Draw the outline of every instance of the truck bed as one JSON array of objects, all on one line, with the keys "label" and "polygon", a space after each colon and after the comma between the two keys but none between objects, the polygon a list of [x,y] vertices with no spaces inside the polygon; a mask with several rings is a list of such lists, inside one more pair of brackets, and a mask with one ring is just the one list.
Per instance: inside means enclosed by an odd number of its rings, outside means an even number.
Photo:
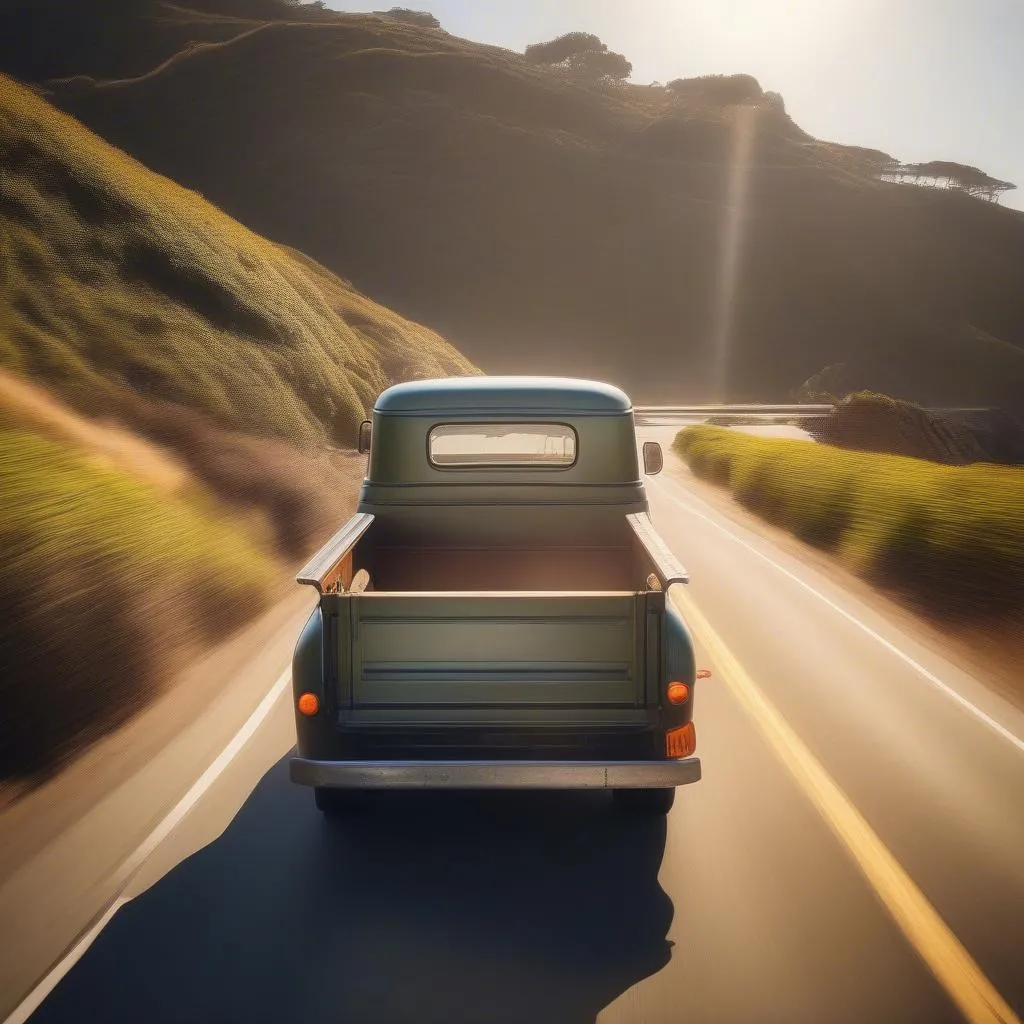
[{"label": "truck bed", "polygon": [[352,520],[306,578],[320,587],[325,633],[325,667],[338,715],[353,724],[413,719],[423,725],[513,718],[528,725],[573,721],[574,707],[607,722],[638,722],[638,711],[657,703],[665,583],[685,576],[680,567],[661,559],[645,532],[646,516],[633,523],[621,514],[571,545],[564,534],[552,546],[522,544],[522,530],[516,543],[467,546],[455,543],[412,546],[392,527],[381,530],[369,515]]},{"label": "truck bed", "polygon": [[369,570],[373,591],[444,591],[627,591],[644,588],[646,575],[629,547],[539,547],[453,547],[391,547],[375,549],[364,564]]}]

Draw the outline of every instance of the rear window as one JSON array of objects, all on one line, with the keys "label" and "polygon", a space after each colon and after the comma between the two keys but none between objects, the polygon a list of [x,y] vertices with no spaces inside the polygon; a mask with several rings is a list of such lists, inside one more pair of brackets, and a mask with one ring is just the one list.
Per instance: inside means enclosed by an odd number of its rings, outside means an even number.
[{"label": "rear window", "polygon": [[428,436],[429,459],[433,466],[442,468],[463,467],[567,467],[575,463],[577,450],[577,434],[569,425],[555,423],[505,422],[443,424],[433,427]]}]

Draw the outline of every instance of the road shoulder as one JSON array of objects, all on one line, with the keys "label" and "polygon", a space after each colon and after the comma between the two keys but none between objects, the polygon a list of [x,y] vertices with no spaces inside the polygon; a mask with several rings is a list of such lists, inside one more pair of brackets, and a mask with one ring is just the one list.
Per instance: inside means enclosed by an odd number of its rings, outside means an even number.
[{"label": "road shoulder", "polygon": [[[60,775],[6,809],[0,817],[0,932],[20,936],[17,947],[6,950],[0,966],[0,1009],[6,1015],[116,895],[119,869],[229,742],[288,666],[295,637],[314,603],[314,594],[297,590],[191,667],[166,692],[117,732],[96,743]],[[250,788],[260,776],[256,774],[246,781]]]}]

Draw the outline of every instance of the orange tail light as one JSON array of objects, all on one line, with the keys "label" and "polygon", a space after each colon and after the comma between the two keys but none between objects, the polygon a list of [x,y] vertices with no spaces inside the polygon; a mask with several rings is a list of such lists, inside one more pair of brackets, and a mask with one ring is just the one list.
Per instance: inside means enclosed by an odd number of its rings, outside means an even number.
[{"label": "orange tail light", "polygon": [[685,683],[678,681],[668,683],[666,694],[669,703],[676,705],[684,703],[689,698],[689,688]]},{"label": "orange tail light", "polygon": [[670,758],[679,758],[691,756],[694,752],[696,747],[695,727],[692,722],[684,726],[666,731],[666,755]]},{"label": "orange tail light", "polygon": [[304,692],[298,697],[297,706],[300,713],[308,717],[315,715],[319,709],[319,700],[315,693],[309,692]]}]

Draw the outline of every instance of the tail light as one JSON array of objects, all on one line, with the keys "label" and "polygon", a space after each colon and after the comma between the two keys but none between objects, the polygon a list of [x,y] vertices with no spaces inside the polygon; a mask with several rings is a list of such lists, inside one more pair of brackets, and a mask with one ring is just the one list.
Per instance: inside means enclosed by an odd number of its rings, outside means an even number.
[{"label": "tail light", "polygon": [[668,700],[670,704],[677,705],[684,703],[688,698],[690,693],[689,687],[683,682],[679,681],[673,681],[668,684],[666,694]]},{"label": "tail light", "polygon": [[666,756],[670,758],[681,758],[690,756],[694,753],[696,746],[696,741],[694,724],[691,722],[684,726],[668,730],[666,734]]},{"label": "tail light", "polygon": [[297,705],[299,712],[305,716],[310,717],[316,715],[319,709],[319,700],[316,694],[309,692],[304,692],[298,697]]}]

